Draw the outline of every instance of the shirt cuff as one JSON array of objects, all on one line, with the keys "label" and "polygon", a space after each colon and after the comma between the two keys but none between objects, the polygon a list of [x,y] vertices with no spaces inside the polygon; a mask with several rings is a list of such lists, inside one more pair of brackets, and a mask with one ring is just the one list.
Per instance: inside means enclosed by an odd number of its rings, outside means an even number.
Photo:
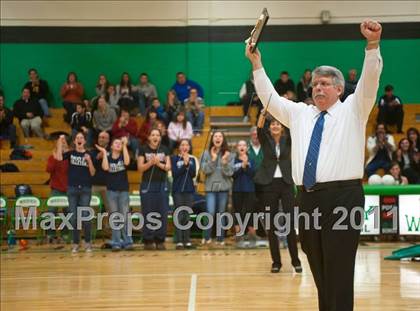
[{"label": "shirt cuff", "polygon": [[378,48],[374,49],[368,49],[370,50],[365,49],[365,54],[366,56],[375,55],[379,56],[380,54],[380,48],[378,45]]}]

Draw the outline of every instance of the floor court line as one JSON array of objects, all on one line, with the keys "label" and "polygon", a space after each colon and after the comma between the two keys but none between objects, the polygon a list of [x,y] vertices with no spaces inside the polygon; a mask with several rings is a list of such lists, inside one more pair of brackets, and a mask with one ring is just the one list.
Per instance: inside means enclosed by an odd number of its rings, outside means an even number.
[{"label": "floor court line", "polygon": [[191,277],[191,281],[189,297],[188,311],[195,311],[196,292],[197,282],[197,274],[192,274]]}]

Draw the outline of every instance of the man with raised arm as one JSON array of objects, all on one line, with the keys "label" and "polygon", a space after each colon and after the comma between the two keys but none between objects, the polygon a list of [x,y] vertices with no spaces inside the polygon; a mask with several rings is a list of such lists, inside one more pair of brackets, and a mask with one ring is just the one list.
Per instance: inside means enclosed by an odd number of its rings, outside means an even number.
[{"label": "man with raised arm", "polygon": [[[354,94],[349,95],[344,102],[340,101],[345,83],[342,73],[336,68],[329,66],[320,66],[312,72],[313,97],[314,105],[292,102],[278,95],[266,74],[261,61],[261,53],[257,50],[252,54],[250,42],[246,47],[246,55],[252,63],[255,85],[258,96],[269,113],[290,129],[292,141],[292,176],[298,188],[298,203],[302,212],[310,215],[308,223],[303,216],[299,218],[299,232],[302,249],[306,254],[318,291],[319,311],[352,311],[354,302],[354,275],[355,259],[360,233],[360,226],[364,204],[364,195],[361,181],[364,171],[365,130],[369,114],[375,103],[382,66],[382,60],[379,49],[382,27],[377,21],[367,20],[360,25],[361,33],[366,39],[365,57],[362,72]],[[318,218],[312,217],[314,211],[320,214]]]}]

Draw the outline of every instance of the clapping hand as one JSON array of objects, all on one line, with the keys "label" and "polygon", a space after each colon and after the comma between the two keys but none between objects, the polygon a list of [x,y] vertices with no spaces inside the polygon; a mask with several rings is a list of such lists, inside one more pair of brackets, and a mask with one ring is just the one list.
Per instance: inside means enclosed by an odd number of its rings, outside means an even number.
[{"label": "clapping hand", "polygon": [[229,160],[230,154],[229,150],[228,152],[227,150],[222,157],[222,162],[223,164],[227,164]]}]

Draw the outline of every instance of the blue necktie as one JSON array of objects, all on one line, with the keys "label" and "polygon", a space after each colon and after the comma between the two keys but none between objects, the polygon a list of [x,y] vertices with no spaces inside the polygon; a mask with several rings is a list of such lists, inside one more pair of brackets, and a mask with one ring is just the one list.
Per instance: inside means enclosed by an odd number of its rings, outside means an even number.
[{"label": "blue necktie", "polygon": [[322,111],[315,124],[312,134],[306,158],[305,163],[303,178],[303,184],[305,189],[309,189],[315,185],[316,181],[316,174],[317,164],[322,136],[322,133],[324,125],[326,111]]}]

